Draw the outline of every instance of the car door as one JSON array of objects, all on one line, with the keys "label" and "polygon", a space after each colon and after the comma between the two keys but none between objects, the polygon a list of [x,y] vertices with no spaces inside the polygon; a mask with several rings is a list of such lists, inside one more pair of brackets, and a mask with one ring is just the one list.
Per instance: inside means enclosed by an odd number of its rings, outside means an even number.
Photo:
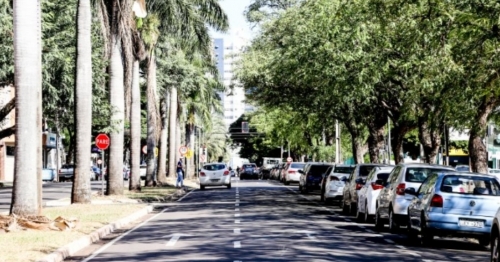
[{"label": "car door", "polygon": [[424,181],[419,188],[414,198],[408,208],[408,212],[409,220],[412,224],[412,226],[420,227],[421,217],[422,211],[425,211],[427,205],[430,200],[432,194],[434,190],[435,184],[437,180],[437,174],[433,174],[428,177]]},{"label": "car door", "polygon": [[366,195],[371,186],[371,183],[375,174],[377,173],[377,168],[374,168],[367,177],[363,186],[359,191],[358,194],[358,209],[364,212],[365,209]]},{"label": "car door", "polygon": [[327,182],[328,184],[330,174],[331,174],[334,167],[332,166],[330,167],[329,167],[323,175],[322,177],[321,186],[321,191],[322,193],[325,192],[326,186]]},{"label": "car door", "polygon": [[309,170],[310,164],[307,164],[304,168],[302,173],[300,175],[300,180],[299,184],[302,186],[304,186],[306,181],[305,180],[306,176],[304,175],[307,174],[308,170]]},{"label": "car door", "polygon": [[352,184],[353,184],[352,181],[354,178],[356,173],[359,168],[359,165],[356,166],[356,167],[351,173],[345,182],[346,183],[343,189],[343,199],[344,203],[348,203],[350,206],[350,199],[351,197],[350,192]]},{"label": "car door", "polygon": [[388,209],[391,197],[391,184],[396,183],[395,181],[397,181],[400,172],[402,168],[401,166],[396,166],[389,176],[386,184],[379,194],[378,201],[379,210],[382,211],[379,213],[383,215],[388,213]]}]

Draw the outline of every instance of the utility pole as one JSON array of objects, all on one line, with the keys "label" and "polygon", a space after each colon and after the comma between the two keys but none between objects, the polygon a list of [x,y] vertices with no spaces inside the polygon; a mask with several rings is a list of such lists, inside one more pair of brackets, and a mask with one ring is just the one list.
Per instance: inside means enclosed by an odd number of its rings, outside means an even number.
[{"label": "utility pole", "polygon": [[340,129],[338,120],[337,119],[335,124],[336,134],[336,146],[335,159],[335,163],[340,163]]},{"label": "utility pole", "polygon": [[290,156],[290,144],[288,140],[287,141],[287,152],[289,158]]},{"label": "utility pole", "polygon": [[[391,142],[391,132],[390,117],[388,117],[388,151],[387,149],[388,155],[388,164],[391,164],[391,149],[392,151]],[[399,163],[394,163],[397,164]]]}]

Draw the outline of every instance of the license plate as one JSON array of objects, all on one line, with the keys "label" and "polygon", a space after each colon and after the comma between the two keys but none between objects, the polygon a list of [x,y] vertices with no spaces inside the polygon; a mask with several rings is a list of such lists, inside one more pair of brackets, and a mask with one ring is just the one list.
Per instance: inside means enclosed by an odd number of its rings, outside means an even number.
[{"label": "license plate", "polygon": [[466,220],[460,219],[458,224],[460,225],[458,226],[468,227],[483,228],[484,226],[484,221],[482,221]]},{"label": "license plate", "polygon": [[211,179],[212,182],[218,182],[220,180],[218,179]]}]

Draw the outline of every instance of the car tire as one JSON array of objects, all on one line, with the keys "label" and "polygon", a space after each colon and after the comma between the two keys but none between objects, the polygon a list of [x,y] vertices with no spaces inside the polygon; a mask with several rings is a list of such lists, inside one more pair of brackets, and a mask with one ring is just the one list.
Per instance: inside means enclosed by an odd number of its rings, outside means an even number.
[{"label": "car tire", "polygon": [[359,211],[359,205],[355,205],[357,206],[356,213],[356,222],[359,223],[363,223],[364,221],[364,214]]},{"label": "car tire", "polygon": [[205,186],[201,185],[200,186],[200,190],[205,190]]},{"label": "car tire", "polygon": [[227,184],[227,189],[231,189],[231,184],[229,184],[228,186]]},{"label": "car tire", "polygon": [[397,233],[398,229],[399,231],[399,226],[396,222],[394,216],[393,208],[391,206],[389,209],[389,231],[392,233]]},{"label": "car tire", "polygon": [[422,234],[421,240],[421,244],[424,246],[429,246],[431,245],[434,238],[434,236],[427,227],[427,223],[424,216],[422,214],[421,223],[421,236]]},{"label": "car tire", "polygon": [[285,179],[284,181],[284,185],[288,185],[291,183]]},{"label": "car tire", "polygon": [[366,201],[365,205],[364,220],[365,224],[366,223],[370,222],[371,218],[368,212],[368,205]]},{"label": "car tire", "polygon": [[491,262],[500,262],[500,241],[498,231],[496,229],[492,236],[491,243]]},{"label": "car tire", "polygon": [[321,192],[320,201],[323,202],[325,202],[324,192],[322,190]]},{"label": "car tire", "polygon": [[383,229],[384,228],[384,224],[377,209],[375,216],[375,222],[374,220],[375,228],[375,229],[379,230],[379,231]]},{"label": "car tire", "polygon": [[[410,242],[411,243],[416,243],[418,239],[418,233],[414,228],[413,230],[410,217],[408,214],[407,235],[408,239]],[[409,215],[409,212],[408,213]]]},{"label": "car tire", "polygon": [[357,205],[352,202],[350,202],[349,211],[349,215],[354,216],[352,215],[356,215],[357,211]]},{"label": "car tire", "polygon": [[349,212],[350,207],[348,206],[346,206],[345,202],[343,199],[341,203],[342,205],[342,213],[346,215],[350,213]]},{"label": "car tire", "polygon": [[485,248],[489,248],[488,247],[490,244],[490,239],[487,237],[481,237],[477,239],[479,243],[479,245]]}]

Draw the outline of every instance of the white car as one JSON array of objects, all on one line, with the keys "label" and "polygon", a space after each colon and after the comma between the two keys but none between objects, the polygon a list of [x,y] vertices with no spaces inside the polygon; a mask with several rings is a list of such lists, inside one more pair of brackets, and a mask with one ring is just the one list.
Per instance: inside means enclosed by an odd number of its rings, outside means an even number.
[{"label": "white car", "polygon": [[355,165],[335,165],[328,169],[326,174],[327,180],[321,182],[324,182],[324,186],[322,187],[321,194],[321,200],[328,204],[336,201],[339,205],[342,200],[343,191],[347,177],[355,169]]},{"label": "white car", "polygon": [[206,163],[200,170],[199,176],[200,190],[204,190],[206,186],[226,186],[229,190],[231,187],[231,179],[230,172],[226,164],[222,163]]},{"label": "white car", "polygon": [[292,162],[288,164],[287,164],[285,168],[284,173],[283,181],[285,185],[289,185],[292,182],[299,182],[300,180],[300,173],[297,171],[303,169],[305,165],[305,163],[297,162]]},{"label": "white car", "polygon": [[384,166],[380,167],[375,167],[369,174],[366,179],[365,183],[358,193],[358,198],[356,218],[358,222],[367,222],[375,215],[376,211],[376,201],[379,194],[381,190],[385,185],[389,176],[390,172],[394,169],[394,166]]}]

